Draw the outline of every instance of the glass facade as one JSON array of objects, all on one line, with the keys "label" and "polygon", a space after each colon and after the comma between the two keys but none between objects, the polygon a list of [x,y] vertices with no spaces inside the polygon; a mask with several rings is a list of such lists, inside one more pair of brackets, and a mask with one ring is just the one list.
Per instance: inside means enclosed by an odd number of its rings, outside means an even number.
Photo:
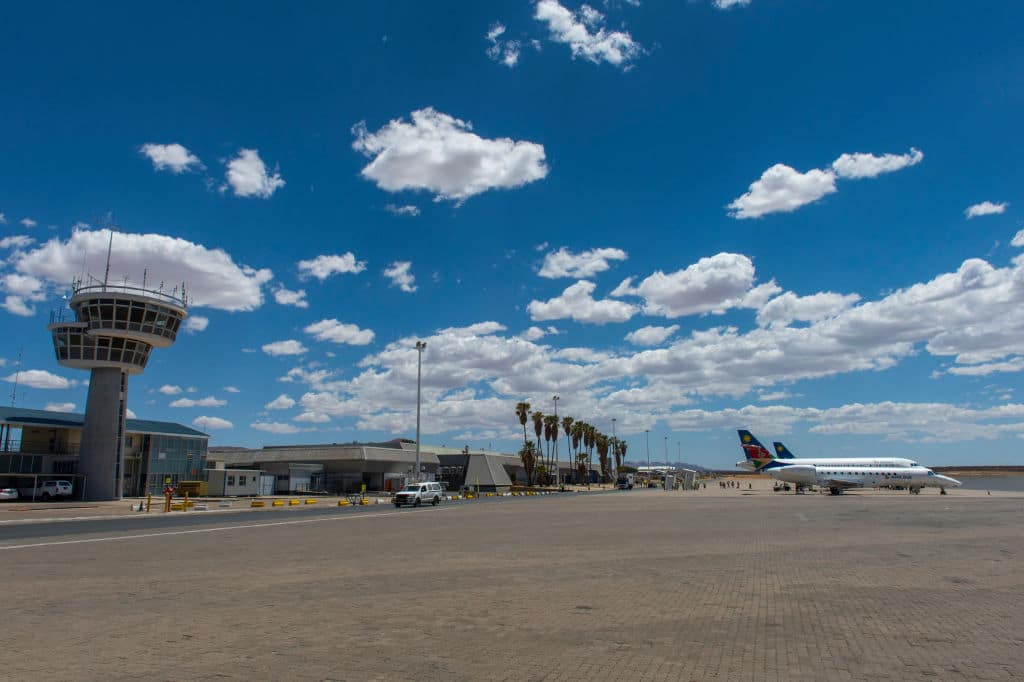
[{"label": "glass facade", "polygon": [[135,300],[128,298],[90,298],[76,303],[76,314],[78,321],[87,324],[90,331],[116,330],[134,332],[159,336],[173,343],[183,317],[181,313],[167,306],[158,303]]},{"label": "glass facade", "polygon": [[146,493],[161,493],[170,477],[171,486],[181,481],[200,479],[206,466],[207,439],[182,436],[155,435],[148,436],[149,448],[144,454],[147,466]]},{"label": "glass facade", "polygon": [[69,324],[50,327],[56,355],[58,361],[97,361],[132,365],[138,372],[145,368],[153,346],[146,342],[119,337],[110,337],[94,336],[86,333],[82,325]]}]

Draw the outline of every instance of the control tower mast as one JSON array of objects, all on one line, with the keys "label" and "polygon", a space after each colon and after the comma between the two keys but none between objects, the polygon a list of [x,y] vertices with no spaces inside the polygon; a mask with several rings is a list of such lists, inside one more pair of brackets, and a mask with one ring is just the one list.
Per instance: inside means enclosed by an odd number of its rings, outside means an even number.
[{"label": "control tower mast", "polygon": [[74,282],[69,307],[75,316],[75,321],[65,321],[54,315],[49,326],[58,363],[63,366],[91,371],[77,473],[85,475],[85,500],[116,500],[122,498],[124,463],[124,440],[128,382],[128,375],[141,373],[145,368],[153,348],[166,348],[173,344],[180,326],[187,314],[187,298],[183,286],[169,294],[159,290],[107,284],[106,277],[103,283],[86,285],[80,279]]}]

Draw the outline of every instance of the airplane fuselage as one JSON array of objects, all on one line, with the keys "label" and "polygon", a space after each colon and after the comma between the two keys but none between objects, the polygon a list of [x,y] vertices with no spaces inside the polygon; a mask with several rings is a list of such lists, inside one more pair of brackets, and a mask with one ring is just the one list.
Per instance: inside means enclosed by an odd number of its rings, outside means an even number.
[{"label": "airplane fuselage", "polygon": [[769,463],[764,463],[759,467],[755,460],[747,460],[735,463],[737,467],[753,470],[763,469],[767,466],[781,465],[786,466],[802,465],[836,467],[854,467],[871,468],[886,467],[895,468],[902,467],[906,468],[920,466],[913,460],[902,458],[883,457],[867,458],[804,458],[774,459]]},{"label": "airplane fuselage", "polygon": [[789,460],[784,464],[780,464],[776,461],[764,468],[764,472],[779,480],[803,486],[816,485],[836,490],[858,487],[899,487],[913,489],[928,487],[948,488],[959,487],[960,483],[954,479],[936,474],[928,468],[921,466],[859,465],[843,464],[844,460],[838,459],[812,465],[805,460],[798,464],[790,464],[793,460]]}]

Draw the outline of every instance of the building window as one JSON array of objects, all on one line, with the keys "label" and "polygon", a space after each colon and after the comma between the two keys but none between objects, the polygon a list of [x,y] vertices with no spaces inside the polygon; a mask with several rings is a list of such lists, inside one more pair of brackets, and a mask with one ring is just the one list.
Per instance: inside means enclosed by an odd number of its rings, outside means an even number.
[{"label": "building window", "polygon": [[232,475],[228,476],[227,477],[227,486],[234,486],[235,484],[235,477]]},{"label": "building window", "polygon": [[238,485],[242,486],[246,485],[246,476],[242,475],[239,476]]}]

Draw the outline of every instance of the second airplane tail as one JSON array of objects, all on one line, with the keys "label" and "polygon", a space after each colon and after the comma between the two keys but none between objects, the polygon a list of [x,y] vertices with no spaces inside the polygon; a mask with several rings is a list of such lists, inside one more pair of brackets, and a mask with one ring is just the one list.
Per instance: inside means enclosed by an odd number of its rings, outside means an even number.
[{"label": "second airplane tail", "polygon": [[795,457],[782,442],[773,442],[773,446],[775,451],[775,456],[779,459],[795,459]]}]

